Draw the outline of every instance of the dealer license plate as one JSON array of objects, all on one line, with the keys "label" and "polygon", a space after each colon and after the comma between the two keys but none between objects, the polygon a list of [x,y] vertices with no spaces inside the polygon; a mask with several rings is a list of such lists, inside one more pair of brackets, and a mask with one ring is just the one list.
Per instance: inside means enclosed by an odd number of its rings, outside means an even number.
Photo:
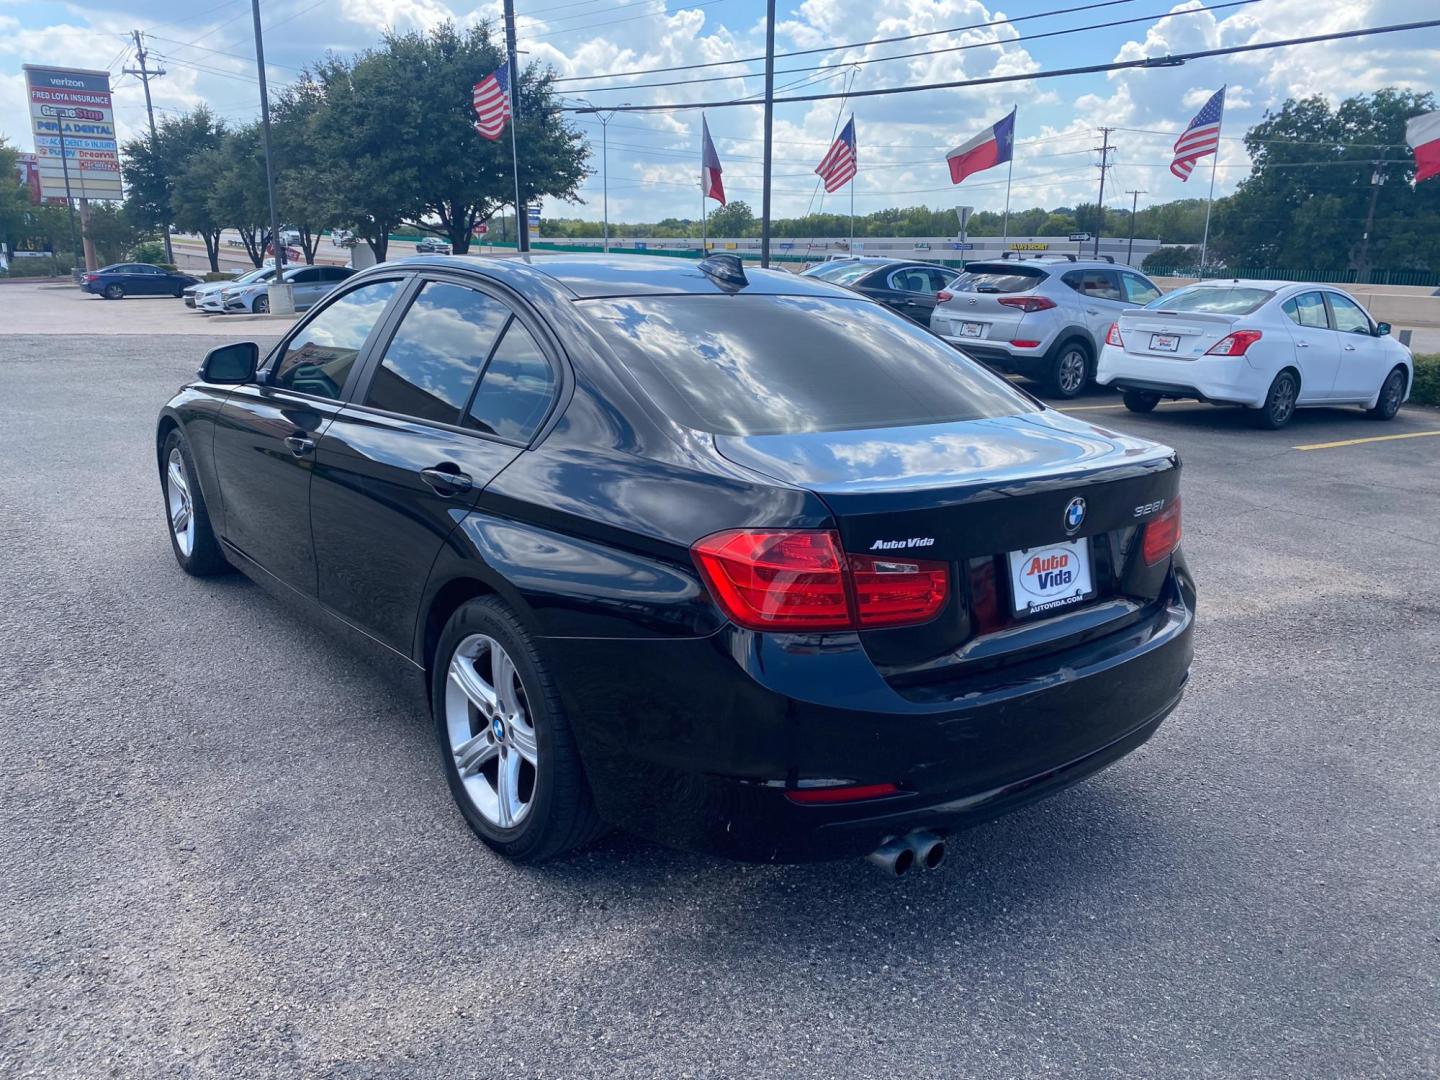
[{"label": "dealer license plate", "polygon": [[1095,596],[1088,541],[1081,539],[1010,552],[1008,556],[1014,614],[1018,616],[1036,615],[1081,603]]},{"label": "dealer license plate", "polygon": [[1180,339],[1178,335],[1162,334],[1152,334],[1150,338],[1150,350],[1155,351],[1177,352],[1179,347]]},{"label": "dealer license plate", "polygon": [[960,337],[973,337],[978,338],[983,336],[983,324],[972,322],[963,322],[961,325]]}]

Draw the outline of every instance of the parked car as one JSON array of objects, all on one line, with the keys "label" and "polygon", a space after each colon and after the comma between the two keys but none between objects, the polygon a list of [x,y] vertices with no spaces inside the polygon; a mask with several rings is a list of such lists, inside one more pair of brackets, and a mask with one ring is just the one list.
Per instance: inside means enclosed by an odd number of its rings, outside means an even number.
[{"label": "parked car", "polygon": [[334,229],[331,233],[331,241],[334,246],[345,248],[351,248],[355,247],[358,241],[353,231],[345,229]]},{"label": "parked car", "polygon": [[[302,264],[285,269],[281,279],[293,286],[294,304],[297,311],[307,310],[341,282],[357,272],[349,267],[327,266],[307,266]],[[218,296],[218,302],[221,310],[228,313],[242,312],[265,313],[269,311],[268,283],[258,281],[243,285],[237,284],[223,289]]]},{"label": "parked car", "polygon": [[84,290],[111,300],[117,300],[127,296],[168,296],[181,297],[186,288],[199,283],[199,279],[191,275],[165,269],[159,266],[143,263],[120,263],[82,274],[81,286]]},{"label": "parked car", "polygon": [[852,257],[828,260],[806,270],[801,276],[816,278],[851,289],[925,325],[929,325],[937,294],[959,276],[956,271],[930,263],[869,257]]},{"label": "parked car", "polygon": [[201,282],[186,288],[182,295],[187,306],[193,308],[203,308],[205,300],[212,296],[216,298],[215,310],[223,310],[218,298],[222,291],[240,286],[269,281],[274,272],[274,267],[271,263],[266,266],[252,270],[228,281]]},{"label": "parked car", "polygon": [[1162,398],[1185,398],[1246,406],[1263,428],[1283,428],[1298,407],[1360,405],[1374,419],[1391,420],[1409,395],[1414,372],[1411,351],[1390,336],[1390,325],[1376,322],[1350,294],[1332,286],[1235,279],[1203,282],[1176,291],[1140,310],[1126,311],[1111,325],[1096,380],[1124,391],[1124,404],[1134,412],[1150,412]]},{"label": "parked car", "polygon": [[1180,699],[1191,661],[1195,589],[1180,550],[1179,466],[1173,450],[1045,407],[906,319],[824,280],[745,267],[733,256],[680,260],[555,254],[521,261],[423,257],[373,266],[345,282],[263,358],[252,342],[217,348],[160,414],[155,443],[169,535],[180,568],[199,577],[235,568],[310,608],[325,625],[404,670],[429,699],[444,771],[463,816],[483,841],[519,862],[557,856],[614,824],[676,846],[767,862],[871,854],[892,872],[940,861],[945,833],[1025,804],[1107,766],[1145,741]]},{"label": "parked car", "polygon": [[971,356],[1003,372],[1016,373],[1041,382],[1049,394],[1067,399],[1078,396],[1090,382],[1109,327],[1123,309],[1144,305],[1160,297],[1162,291],[1142,272],[1104,260],[1083,260],[1069,255],[969,263],[963,275],[940,296],[931,325],[935,332]]},{"label": "parked car", "polygon": [[419,254],[427,253],[444,254],[451,254],[452,250],[451,244],[447,239],[431,236],[426,236],[417,241],[415,251]]}]

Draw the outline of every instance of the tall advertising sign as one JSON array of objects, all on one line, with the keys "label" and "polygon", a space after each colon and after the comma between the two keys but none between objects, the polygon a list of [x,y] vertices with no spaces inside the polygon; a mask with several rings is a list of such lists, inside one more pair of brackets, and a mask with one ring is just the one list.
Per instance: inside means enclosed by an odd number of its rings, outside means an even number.
[{"label": "tall advertising sign", "polygon": [[70,197],[94,200],[119,200],[123,198],[118,150],[108,72],[24,65],[41,193],[46,200],[67,196],[67,171]]}]

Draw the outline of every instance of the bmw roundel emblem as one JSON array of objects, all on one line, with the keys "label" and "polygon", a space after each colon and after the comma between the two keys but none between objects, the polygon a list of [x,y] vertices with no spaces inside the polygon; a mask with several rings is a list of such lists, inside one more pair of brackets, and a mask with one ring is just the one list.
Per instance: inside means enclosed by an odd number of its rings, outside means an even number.
[{"label": "bmw roundel emblem", "polygon": [[1064,513],[1064,525],[1067,533],[1074,533],[1080,528],[1086,518],[1086,503],[1083,497],[1075,497],[1068,504]]}]

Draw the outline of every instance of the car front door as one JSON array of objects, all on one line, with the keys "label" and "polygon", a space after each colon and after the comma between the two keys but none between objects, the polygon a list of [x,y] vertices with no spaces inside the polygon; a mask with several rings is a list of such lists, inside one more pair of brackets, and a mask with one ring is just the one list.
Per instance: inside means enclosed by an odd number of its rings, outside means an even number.
[{"label": "car front door", "polygon": [[309,267],[295,272],[291,277],[294,303],[297,310],[307,309],[315,303],[323,293],[320,281],[320,270],[316,267]]},{"label": "car front door", "polygon": [[255,382],[236,387],[226,400],[215,425],[214,454],[223,510],[222,537],[244,555],[284,583],[312,598],[316,590],[315,561],[310,522],[309,494],[317,443],[341,406],[344,393],[358,375],[357,362],[390,303],[400,291],[402,278],[372,280],[346,293],[304,322],[272,353],[267,368]]},{"label": "car front door", "polygon": [[1338,366],[1332,396],[1337,401],[1366,401],[1375,396],[1388,372],[1388,359],[1383,341],[1374,335],[1374,326],[1366,312],[1351,298],[1335,291],[1326,291],[1323,296],[1328,305],[1338,347]]},{"label": "car front door", "polygon": [[340,412],[320,442],[311,505],[322,603],[376,639],[409,656],[424,587],[442,544],[490,481],[522,451],[549,410],[558,385],[558,370],[538,344],[541,334],[523,321],[499,295],[443,276],[422,279],[389,341],[372,357],[354,401]]},{"label": "car front door", "polygon": [[1317,290],[1300,293],[1282,302],[1281,309],[1287,318],[1295,363],[1301,374],[1300,402],[1314,402],[1330,400],[1333,396],[1340,354],[1339,344],[1331,327],[1330,317],[1322,293]]},{"label": "car front door", "polygon": [[1162,294],[1160,289],[1147,278],[1133,271],[1123,270],[1119,272],[1127,307],[1142,307],[1160,298]]}]

